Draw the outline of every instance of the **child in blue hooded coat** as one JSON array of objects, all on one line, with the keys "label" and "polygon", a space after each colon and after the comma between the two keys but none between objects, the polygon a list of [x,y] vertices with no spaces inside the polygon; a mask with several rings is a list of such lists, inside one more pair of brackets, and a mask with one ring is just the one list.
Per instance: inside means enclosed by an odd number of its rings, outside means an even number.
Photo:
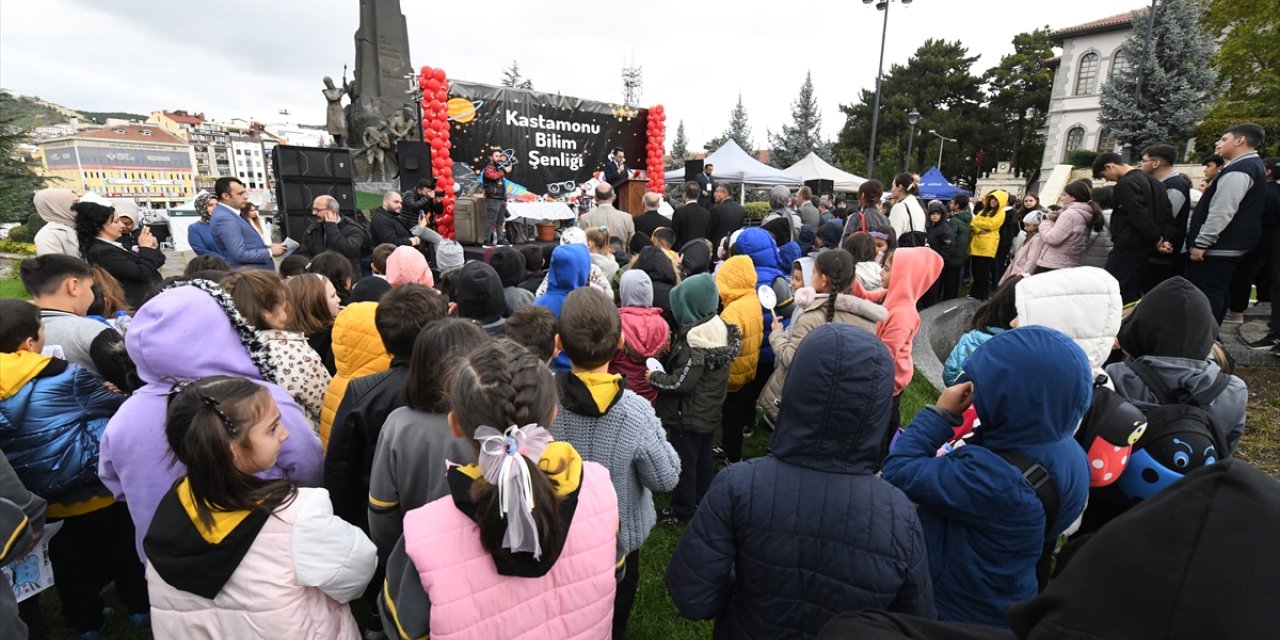
[{"label": "child in blue hooded coat", "polygon": [[[891,450],[883,469],[883,478],[904,491],[917,504],[927,543],[939,619],[1005,626],[1004,606],[1037,594],[1036,564],[1045,545],[1066,530],[1082,514],[1088,492],[1089,472],[1084,452],[1072,437],[1092,398],[1091,367],[1082,349],[1060,332],[1042,327],[1024,327],[993,337],[963,364],[967,380],[944,391],[936,404],[921,411]],[[1044,505],[1019,468],[1000,454],[1017,454],[1046,469],[1060,505],[1048,524]],[[952,438],[953,428],[971,402],[982,424],[968,443],[941,457],[934,457],[939,447]]]},{"label": "child in blue hooded coat", "polygon": [[[555,248],[552,253],[546,277],[547,291],[535,299],[534,304],[548,308],[558,318],[566,296],[574,290],[587,285],[591,266],[590,255],[585,245],[577,244],[567,244]],[[551,367],[553,372],[568,372],[571,366],[565,353],[560,353],[552,360]]]}]

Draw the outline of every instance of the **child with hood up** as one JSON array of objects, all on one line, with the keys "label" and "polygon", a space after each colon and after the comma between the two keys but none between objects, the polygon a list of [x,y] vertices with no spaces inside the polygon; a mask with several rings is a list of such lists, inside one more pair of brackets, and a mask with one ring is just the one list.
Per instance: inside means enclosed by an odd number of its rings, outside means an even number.
[{"label": "child with hood up", "polygon": [[650,358],[661,359],[667,352],[670,345],[670,332],[661,310],[653,306],[653,285],[645,271],[632,269],[622,275],[620,284],[621,306],[619,310],[624,343],[610,363],[609,372],[623,375],[626,379],[627,388],[644,398],[652,405],[657,401],[658,393],[648,384],[646,361]]},{"label": "child with hood up", "polygon": [[[581,287],[586,286],[591,266],[589,253],[585,245],[575,244],[567,244],[556,248],[552,253],[545,281],[546,291],[535,299],[534,304],[548,308],[559,318],[561,308],[568,294]],[[566,354],[562,353],[555,357],[551,364],[552,370],[557,373],[569,371],[569,362]]]},{"label": "child with hood up", "polygon": [[913,340],[922,323],[915,304],[939,277],[943,264],[942,258],[929,247],[910,247],[896,250],[886,256],[881,276],[883,290],[867,292],[855,280],[852,291],[854,295],[883,304],[889,315],[878,327],[877,334],[893,354],[896,368],[893,405],[885,441],[882,446],[882,453],[887,453],[889,440],[901,426],[900,409],[901,394],[910,383],[914,373],[914,364],[912,356]]},{"label": "child with hood up", "polygon": [[[1043,327],[1025,327],[994,337],[964,363],[967,380],[944,391],[937,402],[918,413],[884,462],[883,477],[916,503],[925,534],[939,619],[1005,626],[1004,607],[1037,593],[1036,565],[1046,544],[1060,536],[1083,512],[1089,488],[1089,467],[1083,451],[1071,436],[1090,405],[1092,386],[1089,362],[1082,349],[1062,333]],[[938,447],[951,440],[964,412],[972,403],[982,424],[966,444],[938,457]],[[1058,499],[1055,514],[1024,475],[1023,467],[1032,478],[1046,477]]]},{"label": "child with hood up", "polygon": [[521,252],[510,246],[503,246],[496,249],[489,259],[489,264],[497,273],[501,282],[506,309],[504,316],[508,316],[521,306],[526,305],[532,305],[535,297],[531,291],[521,287],[521,283],[525,276],[526,268],[526,261]]},{"label": "child with hood up", "polygon": [[656,413],[670,433],[670,440],[681,460],[680,478],[673,494],[671,508],[663,513],[664,521],[688,522],[715,475],[712,449],[714,433],[721,420],[729,373],[729,366],[741,349],[741,333],[736,326],[726,324],[717,314],[720,297],[711,274],[699,274],[686,280],[672,290],[672,308],[680,328],[670,354],[665,361],[665,371],[649,371],[647,377],[650,385],[658,391]]},{"label": "child with hood up", "polygon": [[1006,191],[997,189],[986,195],[982,212],[975,214],[971,222],[970,254],[973,283],[970,295],[975,299],[984,300],[990,295],[997,254],[1001,244],[1001,228],[1005,221],[1005,207],[1008,201],[1009,195]]},{"label": "child with hood up", "polygon": [[764,332],[762,307],[759,303],[755,287],[756,273],[749,257],[738,255],[729,258],[714,272],[722,306],[721,318],[727,323],[738,327],[742,338],[742,346],[738,355],[730,365],[725,403],[722,414],[723,431],[721,440],[726,459],[737,462],[741,457],[743,427],[755,425],[755,401],[760,386],[754,385]]}]

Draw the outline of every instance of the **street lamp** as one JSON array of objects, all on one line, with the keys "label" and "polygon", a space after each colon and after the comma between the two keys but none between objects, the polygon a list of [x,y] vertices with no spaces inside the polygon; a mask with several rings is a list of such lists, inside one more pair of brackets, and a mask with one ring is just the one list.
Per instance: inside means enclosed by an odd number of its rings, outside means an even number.
[{"label": "street lamp", "polygon": [[943,146],[945,142],[949,142],[958,143],[957,139],[948,138],[937,133],[936,130],[930,129],[927,133],[937,136],[940,140],[939,154],[938,159],[937,166],[941,171],[941,167],[943,152]]},{"label": "street lamp", "polygon": [[[884,12],[881,43],[875,95],[873,106],[872,118],[866,176],[869,178],[873,177],[875,162],[876,139],[879,107],[880,103],[884,56],[887,33],[888,13],[888,6],[892,0],[862,0],[864,5],[876,4],[876,9]],[[911,4],[912,0],[897,0],[905,6]]]},{"label": "street lamp", "polygon": [[904,159],[903,166],[903,172],[908,171],[913,143],[915,125],[919,122],[920,118],[919,112],[914,107],[908,114],[908,121],[910,125],[908,145]]}]

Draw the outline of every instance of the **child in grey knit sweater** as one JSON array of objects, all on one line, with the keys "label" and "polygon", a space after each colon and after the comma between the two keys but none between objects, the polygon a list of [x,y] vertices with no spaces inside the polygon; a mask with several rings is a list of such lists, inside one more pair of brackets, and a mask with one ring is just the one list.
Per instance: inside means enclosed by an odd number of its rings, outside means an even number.
[{"label": "child in grey knit sweater", "polygon": [[598,462],[609,470],[618,500],[620,527],[618,538],[619,550],[625,557],[625,573],[615,599],[614,638],[624,638],[627,621],[639,581],[639,550],[656,522],[652,493],[672,491],[679,478],[680,462],[649,402],[625,388],[622,376],[608,373],[608,365],[622,343],[619,313],[607,296],[587,287],[569,293],[560,312],[557,345],[571,361],[571,372],[556,374],[561,397],[559,411],[550,429],[556,439],[570,442],[585,460]]}]

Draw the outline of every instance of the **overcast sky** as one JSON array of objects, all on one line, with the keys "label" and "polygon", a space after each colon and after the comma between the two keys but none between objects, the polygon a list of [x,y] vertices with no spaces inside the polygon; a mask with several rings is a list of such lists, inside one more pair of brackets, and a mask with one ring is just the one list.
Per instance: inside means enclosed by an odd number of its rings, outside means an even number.
[{"label": "overcast sky", "polygon": [[[811,71],[823,117],[822,136],[832,139],[845,121],[837,105],[855,101],[862,87],[874,87],[882,14],[857,0],[798,0],[755,2],[649,0],[635,3],[591,3],[562,0],[445,3],[413,0],[400,3],[407,19],[412,64],[443,67],[451,78],[496,84],[513,58],[536,89],[603,101],[621,101],[620,67],[631,58],[644,69],[643,106],[664,103],[668,116],[668,146],[682,118],[694,150],[726,128],[729,114],[741,91],[757,148],[767,146],[765,132],[789,121],[790,106],[807,70]],[[294,122],[324,123],[323,75],[340,76],[344,64],[354,65],[353,34],[358,25],[358,0],[220,0],[211,3],[180,0],[0,0],[0,86],[18,94],[33,95],[76,109],[146,113],[154,109],[188,109],[219,119],[241,117],[280,122],[277,110],[288,109]],[[982,55],[972,71],[978,75],[1012,51],[1012,35],[1044,25],[1062,28],[1146,6],[1145,0],[1080,0],[1046,3],[1017,0],[916,0],[909,6],[891,5],[885,67],[902,62],[928,37],[962,40],[972,54]]]}]

